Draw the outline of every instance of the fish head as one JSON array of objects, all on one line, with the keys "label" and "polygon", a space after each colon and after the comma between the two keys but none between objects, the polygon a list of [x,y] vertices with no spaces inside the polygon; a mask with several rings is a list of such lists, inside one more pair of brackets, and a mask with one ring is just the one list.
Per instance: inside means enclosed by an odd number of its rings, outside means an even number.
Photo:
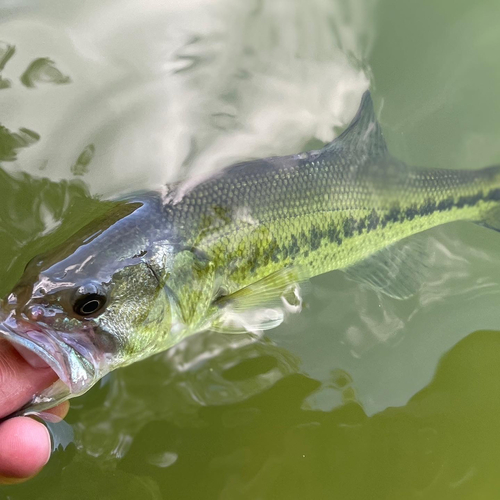
[{"label": "fish head", "polygon": [[[104,231],[101,226],[97,232],[94,224],[55,250],[30,261],[17,285],[2,301],[0,309],[0,336],[10,341],[23,357],[34,366],[50,366],[60,378],[55,384],[34,397],[24,412],[41,410],[55,405],[69,398],[83,394],[108,372],[118,367],[126,365],[159,351],[168,343],[176,305],[171,295],[165,293],[163,277],[168,270],[169,245],[162,246],[161,257],[158,251],[152,252],[149,238],[142,236],[126,238],[121,232],[117,220],[112,224],[108,223]],[[132,215],[128,214],[121,222]]]}]

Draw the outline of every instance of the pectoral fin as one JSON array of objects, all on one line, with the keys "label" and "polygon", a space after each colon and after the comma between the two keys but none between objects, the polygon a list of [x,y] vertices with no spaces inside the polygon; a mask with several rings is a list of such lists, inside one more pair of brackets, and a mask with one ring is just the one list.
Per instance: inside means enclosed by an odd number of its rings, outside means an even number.
[{"label": "pectoral fin", "polygon": [[264,331],[275,328],[283,322],[284,318],[284,311],[278,308],[257,308],[238,312],[228,308],[220,318],[210,326],[210,330],[225,334],[234,334],[255,333]]},{"label": "pectoral fin", "polygon": [[211,329],[224,333],[241,333],[267,330],[278,326],[284,319],[286,312],[297,312],[301,309],[302,303],[299,283],[305,282],[305,277],[299,268],[291,267],[274,273],[254,283],[231,294],[220,297],[213,304],[222,311],[217,321],[211,325]]}]

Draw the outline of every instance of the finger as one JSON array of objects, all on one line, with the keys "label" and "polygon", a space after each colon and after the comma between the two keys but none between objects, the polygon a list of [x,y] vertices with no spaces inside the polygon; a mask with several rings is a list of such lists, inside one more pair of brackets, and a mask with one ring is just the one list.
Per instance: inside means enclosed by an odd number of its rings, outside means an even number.
[{"label": "finger", "polygon": [[68,401],[66,401],[54,407],[46,410],[44,410],[44,412],[53,414],[60,418],[60,419],[64,419],[66,416],[69,410],[70,405]]},{"label": "finger", "polygon": [[50,437],[47,428],[42,424],[30,418],[24,417],[18,417],[7,420],[0,425],[0,482],[7,483],[18,482],[24,479],[27,479],[38,473],[48,461],[50,457],[51,445]]},{"label": "finger", "polygon": [[10,343],[0,340],[0,418],[4,416],[8,415],[30,401],[34,394],[37,394],[57,380],[57,376],[50,367],[34,368],[23,359],[13,347]]}]

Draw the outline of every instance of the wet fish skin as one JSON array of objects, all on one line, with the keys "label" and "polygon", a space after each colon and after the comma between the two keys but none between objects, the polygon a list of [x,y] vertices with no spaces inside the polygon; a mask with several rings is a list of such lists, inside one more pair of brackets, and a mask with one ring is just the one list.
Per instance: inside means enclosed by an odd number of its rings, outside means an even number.
[{"label": "wet fish skin", "polygon": [[[88,390],[105,373],[170,347],[186,336],[209,328],[234,332],[245,329],[228,322],[228,312],[244,315],[251,328],[269,328],[280,321],[257,313],[271,300],[278,299],[298,282],[335,269],[354,270],[359,263],[370,263],[356,270],[358,276],[394,296],[404,297],[410,289],[398,283],[396,270],[402,269],[407,283],[419,272],[408,237],[437,225],[458,220],[481,222],[498,229],[497,215],[500,199],[500,167],[490,167],[479,170],[440,170],[409,167],[389,155],[369,94],[365,94],[356,118],[341,136],[321,150],[294,155],[245,162],[232,166],[207,179],[173,185],[162,193],[150,193],[117,202],[108,214],[78,232],[70,241],[30,263],[15,290],[3,301],[1,330],[8,339],[31,349],[58,351],[58,341],[71,345],[72,353],[44,357],[69,388],[35,396],[30,409],[46,407]],[[75,291],[93,285],[106,299],[98,313],[83,317],[74,313]],[[400,242],[408,242],[401,252],[385,255]],[[54,339],[49,347],[40,338],[41,332]],[[39,331],[35,341],[30,328]],[[84,367],[91,363],[94,372]],[[87,369],[88,379],[80,374]]]},{"label": "wet fish skin", "polygon": [[[335,269],[344,269],[411,235],[441,224],[458,220],[484,221],[500,202],[500,168],[495,166],[479,170],[450,170],[411,168],[390,156],[374,113],[370,95],[365,93],[358,115],[345,133],[322,150],[296,155],[247,162],[231,167],[180,195],[174,191],[164,209],[166,225],[177,229],[177,237],[187,245],[203,253],[213,266],[214,280],[222,284],[225,294],[230,295],[287,267],[298,268],[302,279],[318,275]],[[187,277],[180,265],[178,280],[175,273],[170,277],[188,320],[205,316],[208,303],[199,308],[200,298],[191,292],[199,277]]]}]

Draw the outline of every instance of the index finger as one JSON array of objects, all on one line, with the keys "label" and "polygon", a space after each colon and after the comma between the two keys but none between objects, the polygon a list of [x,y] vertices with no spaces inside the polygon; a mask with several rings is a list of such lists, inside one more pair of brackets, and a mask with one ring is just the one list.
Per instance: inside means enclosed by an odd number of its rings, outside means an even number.
[{"label": "index finger", "polygon": [[14,348],[10,343],[4,340],[0,340],[0,418],[4,417],[17,410],[30,401],[34,394],[38,393],[56,381],[58,377],[50,367],[35,368],[25,361],[25,360]]}]

